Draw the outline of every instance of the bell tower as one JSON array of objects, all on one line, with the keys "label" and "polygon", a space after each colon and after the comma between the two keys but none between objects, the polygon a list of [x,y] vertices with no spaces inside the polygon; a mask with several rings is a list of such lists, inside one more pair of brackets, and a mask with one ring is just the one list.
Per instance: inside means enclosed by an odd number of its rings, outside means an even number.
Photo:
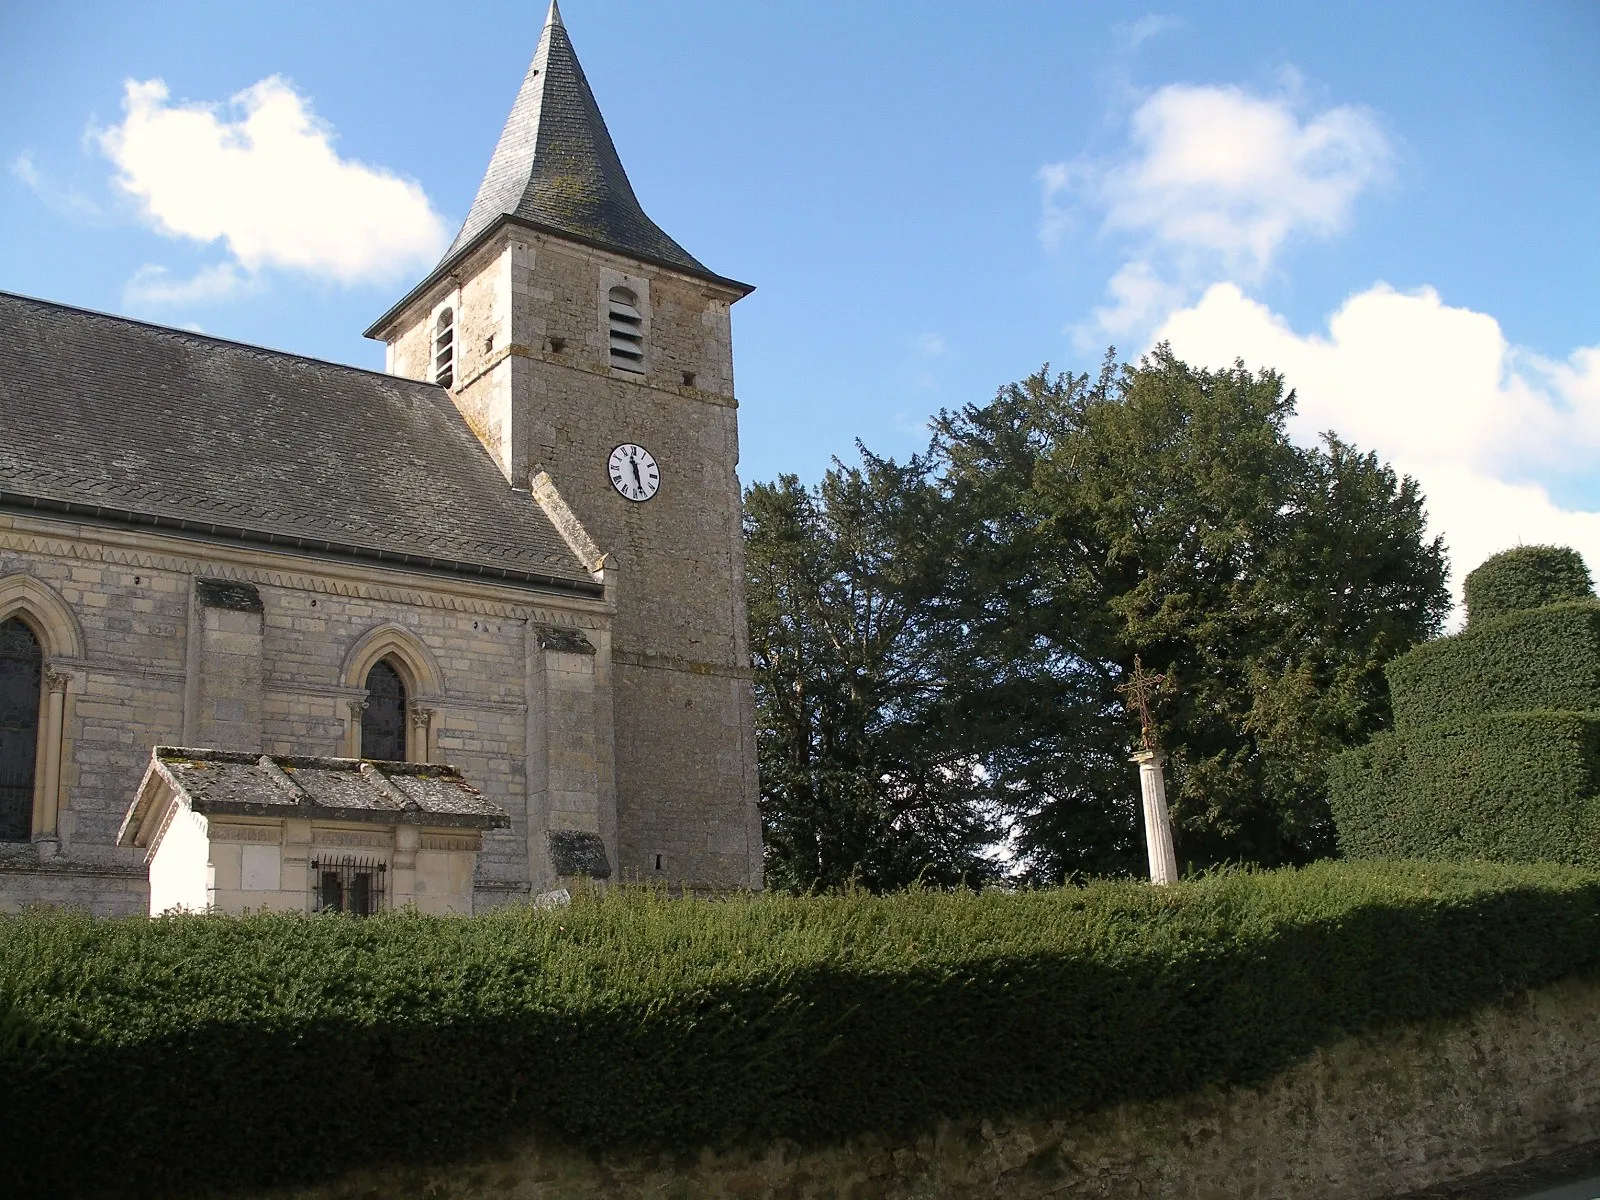
[{"label": "bell tower", "polygon": [[[615,830],[601,828],[623,876],[713,887],[761,886],[754,715],[744,602],[737,421],[729,309],[752,288],[709,271],[646,216],[632,188],[553,1],[533,57],[466,220],[442,261],[367,333],[386,343],[389,372],[440,384],[513,487],[569,518],[569,541],[595,555],[615,611],[609,645],[598,648],[610,681]],[[559,747],[551,747],[546,806],[560,804]]]}]

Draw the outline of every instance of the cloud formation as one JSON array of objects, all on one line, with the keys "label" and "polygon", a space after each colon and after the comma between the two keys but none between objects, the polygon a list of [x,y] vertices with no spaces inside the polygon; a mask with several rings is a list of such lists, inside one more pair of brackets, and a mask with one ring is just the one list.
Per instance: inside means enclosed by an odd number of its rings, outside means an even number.
[{"label": "cloud formation", "polygon": [[200,298],[225,294],[223,279],[276,267],[347,284],[387,281],[408,269],[428,264],[444,246],[447,230],[419,185],[385,170],[338,156],[331,131],[286,81],[274,75],[218,105],[173,103],[162,80],[126,82],[123,122],[96,134],[96,143],[117,168],[116,185],[136,200],[145,219],[162,233],[203,243],[223,242],[234,261],[205,271],[176,291],[153,276],[130,283],[130,290],[142,289],[151,299]]},{"label": "cloud formation", "polygon": [[1578,510],[1559,504],[1543,481],[1583,469],[1600,449],[1600,346],[1580,348],[1563,361],[1553,361],[1511,347],[1493,316],[1446,305],[1431,287],[1405,293],[1380,284],[1350,297],[1331,318],[1326,333],[1299,335],[1278,315],[1228,283],[1214,285],[1194,304],[1169,315],[1156,334],[1194,365],[1220,367],[1241,358],[1251,366],[1274,366],[1298,393],[1299,407],[1291,432],[1305,444],[1329,428],[1419,480],[1427,497],[1431,530],[1446,536],[1457,591],[1464,575],[1489,555],[1518,544],[1554,543],[1574,546],[1600,571],[1600,512]]},{"label": "cloud formation", "polygon": [[1237,87],[1172,84],[1155,91],[1131,114],[1127,150],[1114,160],[1054,163],[1041,168],[1045,210],[1043,234],[1047,242],[1057,240],[1079,212],[1094,213],[1103,234],[1126,242],[1128,262],[1109,284],[1109,303],[1095,312],[1100,328],[1116,336],[1140,329],[1207,284],[1229,277],[1253,282],[1263,277],[1287,242],[1298,235],[1326,237],[1345,227],[1357,197],[1388,174],[1394,151],[1374,114],[1360,106],[1339,106],[1301,118],[1291,96],[1261,97]]},{"label": "cloud formation", "polygon": [[31,151],[23,150],[10,164],[10,173],[34,193],[49,209],[61,215],[84,221],[98,221],[102,216],[100,207],[74,187],[61,185],[36,162]]},{"label": "cloud formation", "polygon": [[258,279],[246,273],[233,263],[227,262],[203,268],[187,280],[174,278],[166,268],[155,264],[147,264],[139,269],[124,287],[124,302],[131,307],[182,305],[229,299],[257,289]]}]

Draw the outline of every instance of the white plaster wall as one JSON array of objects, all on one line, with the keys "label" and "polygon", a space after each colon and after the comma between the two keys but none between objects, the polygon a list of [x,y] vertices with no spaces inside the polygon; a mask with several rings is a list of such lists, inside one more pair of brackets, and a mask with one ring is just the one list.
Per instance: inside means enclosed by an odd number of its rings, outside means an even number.
[{"label": "white plaster wall", "polygon": [[197,912],[207,911],[211,884],[210,847],[206,818],[184,807],[175,814],[149,866],[150,914],[154,916],[175,909]]}]

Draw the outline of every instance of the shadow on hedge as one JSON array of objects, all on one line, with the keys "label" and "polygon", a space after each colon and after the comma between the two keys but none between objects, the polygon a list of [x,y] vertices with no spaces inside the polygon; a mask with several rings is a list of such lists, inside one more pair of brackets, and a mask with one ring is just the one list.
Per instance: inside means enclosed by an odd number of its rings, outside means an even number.
[{"label": "shadow on hedge", "polygon": [[1508,890],[1467,907],[1358,907],[1333,920],[1282,927],[1269,939],[1196,944],[1181,954],[1106,962],[1069,954],[969,961],[875,973],[820,968],[698,991],[651,1006],[394,1027],[329,1021],[266,1036],[221,1023],[120,1048],[40,1034],[24,1022],[2,1022],[0,1151],[13,1195],[170,1197],[327,1180],[355,1166],[458,1161],[530,1133],[590,1152],[757,1143],[780,1137],[811,1145],[866,1133],[912,1136],[946,1119],[1063,1117],[1116,1103],[1264,1079],[1341,1035],[1454,1015],[1592,965],[1600,958],[1600,882],[1567,890]]}]

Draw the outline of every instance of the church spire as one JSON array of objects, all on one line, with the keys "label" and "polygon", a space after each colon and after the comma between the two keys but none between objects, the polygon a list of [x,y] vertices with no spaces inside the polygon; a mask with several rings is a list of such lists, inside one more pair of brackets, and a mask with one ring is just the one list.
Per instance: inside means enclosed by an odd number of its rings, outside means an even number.
[{"label": "church spire", "polygon": [[623,254],[704,275],[710,272],[651,221],[639,205],[567,34],[556,0],[552,0],[537,48],[468,215],[444,259],[450,259],[505,214]]}]

